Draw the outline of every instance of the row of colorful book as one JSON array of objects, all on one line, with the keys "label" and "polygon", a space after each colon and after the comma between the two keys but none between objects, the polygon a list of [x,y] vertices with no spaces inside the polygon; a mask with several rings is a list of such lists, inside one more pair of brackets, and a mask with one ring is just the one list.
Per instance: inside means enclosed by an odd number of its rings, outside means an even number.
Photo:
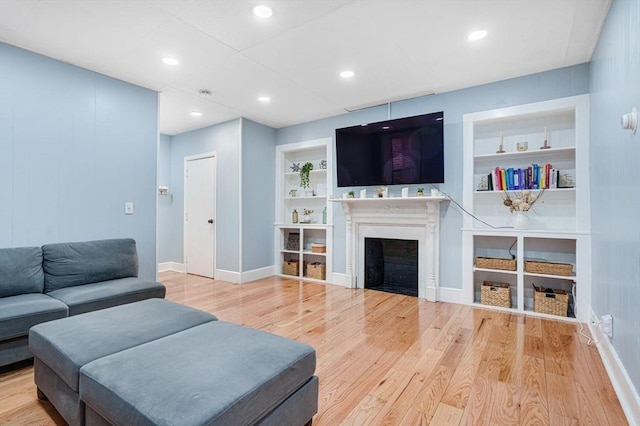
[{"label": "row of colorful book", "polygon": [[488,190],[532,190],[541,189],[558,188],[559,174],[559,170],[553,168],[551,164],[547,163],[543,165],[534,164],[525,168],[504,168],[496,167],[487,177]]}]

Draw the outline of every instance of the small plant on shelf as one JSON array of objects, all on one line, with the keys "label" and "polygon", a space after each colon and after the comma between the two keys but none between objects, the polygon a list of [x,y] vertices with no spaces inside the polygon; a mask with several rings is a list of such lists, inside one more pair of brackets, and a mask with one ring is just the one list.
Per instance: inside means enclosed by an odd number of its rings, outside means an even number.
[{"label": "small plant on shelf", "polygon": [[545,189],[543,189],[538,193],[531,192],[529,191],[515,192],[510,195],[508,191],[504,191],[503,204],[509,208],[510,213],[519,212],[523,212],[531,210],[536,202],[540,199]]},{"label": "small plant on shelf", "polygon": [[310,171],[313,170],[313,165],[311,162],[307,162],[301,167],[300,172],[300,187],[305,189],[309,188],[310,183],[309,178]]},{"label": "small plant on shelf", "polygon": [[354,198],[355,196],[355,192],[353,191],[349,191],[348,194],[348,198]]},{"label": "small plant on shelf", "polygon": [[419,196],[423,196],[424,194],[424,188],[422,187],[421,187],[417,188],[417,190],[416,195]]}]

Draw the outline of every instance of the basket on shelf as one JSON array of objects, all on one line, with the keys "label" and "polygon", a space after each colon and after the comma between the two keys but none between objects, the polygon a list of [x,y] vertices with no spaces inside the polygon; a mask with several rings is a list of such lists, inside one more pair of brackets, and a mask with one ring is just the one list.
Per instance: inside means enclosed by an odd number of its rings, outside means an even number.
[{"label": "basket on shelf", "polygon": [[318,262],[308,263],[306,266],[306,272],[307,277],[315,279],[324,280],[326,279],[326,264]]},{"label": "basket on shelf", "polygon": [[326,253],[326,244],[314,243],[311,244],[311,249],[313,253]]},{"label": "basket on shelf", "polygon": [[288,261],[284,261],[283,264],[283,274],[287,275],[298,276],[299,276],[299,261],[297,260],[290,260]]},{"label": "basket on shelf", "polygon": [[497,283],[489,281],[484,281],[481,288],[481,303],[486,305],[497,306],[507,308],[511,308],[511,294],[510,285],[507,283]]},{"label": "basket on shelf", "polygon": [[533,285],[534,289],[534,312],[549,314],[560,316],[567,317],[568,313],[568,304],[569,296],[566,291],[557,289],[546,289]]},{"label": "basket on shelf", "polygon": [[564,263],[557,263],[538,261],[525,261],[525,272],[553,275],[569,276],[573,275],[573,265]]},{"label": "basket on shelf", "polygon": [[489,258],[481,257],[475,257],[476,267],[480,268],[493,269],[516,271],[516,259]]}]

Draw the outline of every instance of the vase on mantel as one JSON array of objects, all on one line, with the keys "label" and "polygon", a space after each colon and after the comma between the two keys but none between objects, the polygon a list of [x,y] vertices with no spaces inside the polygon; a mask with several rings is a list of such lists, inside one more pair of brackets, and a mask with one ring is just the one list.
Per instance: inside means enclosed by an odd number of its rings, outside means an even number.
[{"label": "vase on mantel", "polygon": [[517,229],[521,230],[525,230],[529,229],[530,223],[530,221],[528,217],[526,212],[521,211],[517,211],[513,217],[512,222],[514,228]]}]

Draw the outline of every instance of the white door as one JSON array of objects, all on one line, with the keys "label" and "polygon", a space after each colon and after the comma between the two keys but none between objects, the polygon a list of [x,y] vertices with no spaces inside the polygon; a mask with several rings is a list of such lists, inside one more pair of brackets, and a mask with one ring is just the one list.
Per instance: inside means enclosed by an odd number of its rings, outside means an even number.
[{"label": "white door", "polygon": [[185,267],[187,273],[214,278],[215,263],[216,195],[216,156],[209,154],[208,156],[192,157],[185,158],[185,251]]}]

